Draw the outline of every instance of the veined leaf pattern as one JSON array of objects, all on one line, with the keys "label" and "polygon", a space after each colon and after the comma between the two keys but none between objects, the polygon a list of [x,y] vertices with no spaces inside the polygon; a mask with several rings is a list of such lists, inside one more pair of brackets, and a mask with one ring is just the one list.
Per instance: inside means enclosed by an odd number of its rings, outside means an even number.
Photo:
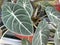
[{"label": "veined leaf pattern", "polygon": [[[6,2],[5,4],[2,5],[2,20],[4,24],[10,31],[15,32],[22,35],[32,35],[33,32],[33,25],[32,25],[31,16],[30,15],[32,15],[31,8],[28,9],[28,6],[25,6],[25,7],[23,5],[20,5],[16,3]],[[25,8],[27,7],[27,10],[29,10],[29,11],[26,11],[26,9]],[[26,5],[26,4],[25,4]],[[30,13],[31,13],[31,14]]]},{"label": "veined leaf pattern", "polygon": [[52,7],[48,6],[47,8],[46,6],[45,12],[46,10],[46,15],[47,13],[48,17],[52,23],[56,26],[57,26],[60,21],[60,13],[57,11],[56,11],[54,7]]},{"label": "veined leaf pattern", "polygon": [[46,9],[45,9],[48,16],[48,17],[52,23],[56,26],[57,26],[57,30],[56,28],[57,31],[56,32],[58,36],[58,40],[60,37],[60,13],[57,11],[56,11],[54,7],[46,7]]},{"label": "veined leaf pattern", "polygon": [[50,33],[47,22],[44,20],[41,22],[40,21],[40,25],[39,23],[37,30],[36,28],[35,36],[34,34],[32,45],[47,45],[48,38]]}]

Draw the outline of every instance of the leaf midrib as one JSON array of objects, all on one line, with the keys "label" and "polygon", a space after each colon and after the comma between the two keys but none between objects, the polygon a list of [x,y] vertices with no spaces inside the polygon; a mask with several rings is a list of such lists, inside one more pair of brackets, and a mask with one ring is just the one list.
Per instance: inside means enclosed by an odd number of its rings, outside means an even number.
[{"label": "leaf midrib", "polygon": [[11,14],[12,14],[13,17],[16,18],[16,19],[19,23],[21,25],[31,34],[32,34],[21,22],[14,14],[12,10],[11,13],[7,8],[7,11]]}]

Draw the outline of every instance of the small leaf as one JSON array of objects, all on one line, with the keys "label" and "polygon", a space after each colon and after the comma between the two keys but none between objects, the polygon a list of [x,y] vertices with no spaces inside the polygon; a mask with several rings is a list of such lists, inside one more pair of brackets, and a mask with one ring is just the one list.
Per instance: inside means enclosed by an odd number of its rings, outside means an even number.
[{"label": "small leaf", "polygon": [[[28,8],[28,6],[27,5],[29,5],[29,4],[25,4],[25,7],[20,5],[16,3],[6,2],[5,4],[2,5],[2,20],[4,24],[10,31],[15,32],[22,35],[32,35],[33,32],[33,25],[32,24],[31,16],[30,15],[32,15],[32,9],[30,7]],[[27,10],[26,10],[27,7]],[[28,10],[28,11],[27,11]]]},{"label": "small leaf", "polygon": [[45,8],[46,13],[48,16],[48,17],[52,23],[56,26],[57,26],[60,21],[60,12],[56,11],[54,7],[52,7],[48,6],[47,8],[46,6],[46,10]]},{"label": "small leaf", "polygon": [[37,30],[36,28],[35,36],[34,34],[32,45],[47,45],[48,38],[50,33],[47,22],[44,20],[41,22],[40,21],[40,25],[39,23]]},{"label": "small leaf", "polygon": [[31,45],[29,41],[25,39],[22,40],[22,45]]}]

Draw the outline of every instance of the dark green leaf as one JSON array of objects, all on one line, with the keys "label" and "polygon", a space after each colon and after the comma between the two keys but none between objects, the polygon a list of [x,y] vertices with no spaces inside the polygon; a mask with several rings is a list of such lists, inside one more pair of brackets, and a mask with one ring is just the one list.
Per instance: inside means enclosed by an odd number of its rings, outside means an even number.
[{"label": "dark green leaf", "polygon": [[[26,5],[31,5],[29,4],[25,4],[21,5],[20,3],[20,5],[16,3],[6,2],[7,3],[3,4],[2,9],[2,20],[4,24],[10,31],[15,32],[19,34],[26,35],[32,35],[33,31],[33,27],[31,18],[32,14],[32,9]],[[26,8],[27,8],[27,9],[26,10]],[[28,11],[27,12],[27,10],[28,10]]]},{"label": "dark green leaf", "polygon": [[32,45],[47,45],[48,38],[50,33],[47,22],[44,20],[43,21],[42,20],[38,26],[38,28],[37,28],[35,33],[33,39]]}]

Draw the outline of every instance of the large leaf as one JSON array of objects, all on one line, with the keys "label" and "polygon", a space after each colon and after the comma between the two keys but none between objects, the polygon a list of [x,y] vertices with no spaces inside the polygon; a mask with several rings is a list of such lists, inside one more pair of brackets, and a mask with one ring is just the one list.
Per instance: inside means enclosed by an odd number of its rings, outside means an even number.
[{"label": "large leaf", "polygon": [[22,45],[31,45],[31,44],[28,40],[24,39],[22,41]]},{"label": "large leaf", "polygon": [[[22,35],[32,35],[33,32],[33,25],[32,25],[31,16],[30,15],[32,15],[32,9],[31,8],[27,8],[28,7],[27,4],[21,5],[21,4],[20,5],[16,3],[6,2],[5,4],[2,5],[2,20],[4,24],[10,31],[18,33],[18,34],[22,34]],[[27,10],[25,8],[27,8]],[[28,10],[28,11],[27,11]]]},{"label": "large leaf", "polygon": [[54,7],[52,7],[48,6],[47,8],[46,6],[45,12],[46,10],[46,15],[47,13],[48,17],[52,23],[56,26],[59,24],[60,20],[60,12],[56,11]]},{"label": "large leaf", "polygon": [[34,34],[32,45],[47,45],[48,38],[50,33],[47,22],[44,20],[41,22],[40,21],[40,25],[39,23],[37,30],[36,28],[35,36]]}]

